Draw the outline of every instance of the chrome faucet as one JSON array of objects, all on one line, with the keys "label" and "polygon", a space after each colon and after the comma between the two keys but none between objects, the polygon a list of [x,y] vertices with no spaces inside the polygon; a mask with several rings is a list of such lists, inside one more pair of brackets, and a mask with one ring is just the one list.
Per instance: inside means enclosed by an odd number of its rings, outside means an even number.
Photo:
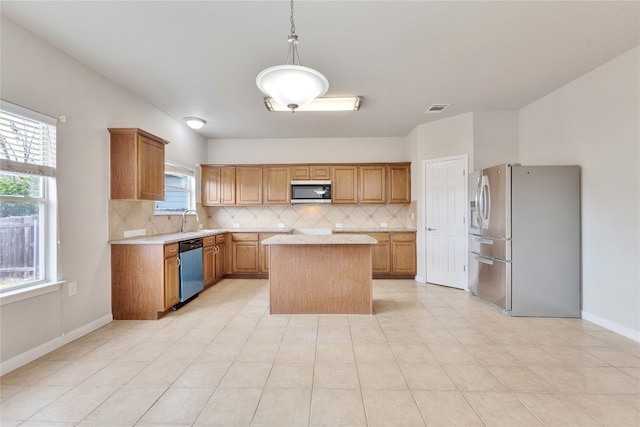
[{"label": "chrome faucet", "polygon": [[195,214],[196,220],[199,224],[199,217],[197,211],[192,209],[188,209],[184,211],[182,215],[182,220],[180,232],[184,232],[185,226],[186,228],[186,222],[187,220],[186,215],[188,212],[192,212]]}]

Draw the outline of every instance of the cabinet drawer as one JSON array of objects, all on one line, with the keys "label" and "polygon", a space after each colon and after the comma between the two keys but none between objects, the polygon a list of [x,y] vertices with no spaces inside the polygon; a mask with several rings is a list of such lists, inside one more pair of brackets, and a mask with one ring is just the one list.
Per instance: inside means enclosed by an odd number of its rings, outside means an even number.
[{"label": "cabinet drawer", "polygon": [[399,241],[415,241],[415,233],[391,233],[391,237],[392,241],[398,242]]},{"label": "cabinet drawer", "polygon": [[178,243],[173,243],[175,244],[169,244],[164,246],[164,258],[174,256],[178,254]]},{"label": "cabinet drawer", "polygon": [[233,233],[232,236],[232,240],[235,241],[258,241],[258,234],[256,233]]},{"label": "cabinet drawer", "polygon": [[206,247],[212,246],[215,244],[216,240],[216,236],[209,236],[203,238],[203,246]]},{"label": "cabinet drawer", "polygon": [[388,242],[390,239],[389,233],[367,233],[367,235],[375,239],[380,243],[381,242]]},{"label": "cabinet drawer", "polygon": [[226,234],[221,234],[223,235],[219,235],[215,236],[215,243],[225,243],[226,241]]}]

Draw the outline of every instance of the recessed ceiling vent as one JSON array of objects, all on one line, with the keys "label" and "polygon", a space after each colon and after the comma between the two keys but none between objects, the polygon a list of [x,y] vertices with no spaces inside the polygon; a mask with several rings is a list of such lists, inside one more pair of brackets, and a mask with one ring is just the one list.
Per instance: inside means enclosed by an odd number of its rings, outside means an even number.
[{"label": "recessed ceiling vent", "polygon": [[441,112],[449,106],[449,104],[434,104],[425,112],[428,113],[439,113]]}]

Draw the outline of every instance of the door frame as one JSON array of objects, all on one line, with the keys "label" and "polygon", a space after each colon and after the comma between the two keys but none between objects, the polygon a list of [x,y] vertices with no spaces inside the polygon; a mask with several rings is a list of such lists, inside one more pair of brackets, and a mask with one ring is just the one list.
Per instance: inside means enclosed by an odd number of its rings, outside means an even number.
[{"label": "door frame", "polygon": [[[422,211],[420,217],[422,227],[421,232],[424,237],[422,240],[422,263],[424,267],[424,282],[426,282],[427,274],[427,249],[428,247],[427,218],[427,166],[431,164],[455,160],[464,160],[464,188],[463,219],[465,227],[464,246],[465,254],[468,254],[468,243],[469,213],[467,208],[469,204],[468,195],[468,184],[469,168],[468,153],[430,159],[422,160]],[[468,291],[468,260],[465,263],[465,273],[463,286],[463,290]]]}]

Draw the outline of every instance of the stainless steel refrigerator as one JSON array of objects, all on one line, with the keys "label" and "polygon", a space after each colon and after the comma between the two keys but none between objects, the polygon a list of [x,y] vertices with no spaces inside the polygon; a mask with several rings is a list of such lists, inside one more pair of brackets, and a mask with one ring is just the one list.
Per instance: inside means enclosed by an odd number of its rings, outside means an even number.
[{"label": "stainless steel refrigerator", "polygon": [[472,293],[503,308],[506,314],[516,316],[554,317],[580,317],[581,263],[580,236],[580,170],[578,166],[524,166],[516,164],[503,164],[475,172],[470,176],[469,281],[469,288]]}]

